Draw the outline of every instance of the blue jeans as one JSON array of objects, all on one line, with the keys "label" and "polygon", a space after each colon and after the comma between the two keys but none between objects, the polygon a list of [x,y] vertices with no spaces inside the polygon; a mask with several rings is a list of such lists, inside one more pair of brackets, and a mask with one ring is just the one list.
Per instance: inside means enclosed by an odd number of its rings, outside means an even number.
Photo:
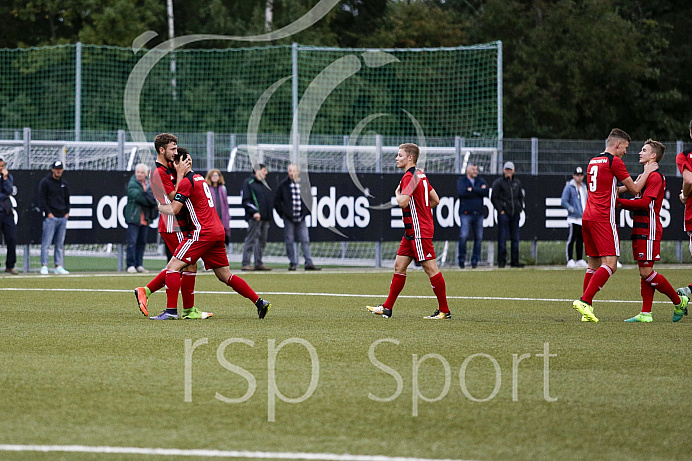
[{"label": "blue jeans", "polygon": [[147,241],[148,233],[148,226],[139,224],[128,223],[127,234],[127,252],[126,257],[127,263],[127,267],[136,267],[143,266],[143,257]]},{"label": "blue jeans", "polygon": [[53,218],[45,218],[43,222],[43,230],[41,248],[41,266],[48,266],[49,256],[48,254],[51,244],[55,244],[54,251],[54,264],[57,266],[64,266],[64,242],[67,222],[67,218],[62,217],[62,218],[55,217]]},{"label": "blue jeans", "polygon": [[11,269],[15,267],[16,261],[16,227],[13,213],[7,214],[3,212],[0,212],[0,231],[2,232],[7,249],[6,268]]},{"label": "blue jeans", "polygon": [[471,262],[472,266],[476,266],[480,259],[481,247],[483,236],[483,224],[484,216],[481,214],[460,214],[460,234],[458,242],[458,260],[459,266],[463,266],[465,262],[467,250],[466,248],[467,242],[470,232],[472,232],[474,241]]},{"label": "blue jeans", "polygon": [[255,267],[259,267],[263,265],[262,259],[267,240],[270,221],[256,220],[252,219],[248,221],[248,227],[246,237],[244,242],[244,246],[242,258],[242,266],[249,266],[251,259],[254,253]]},{"label": "blue jeans", "polygon": [[508,237],[511,239],[511,265],[515,265],[519,264],[519,242],[520,238],[519,227],[520,214],[509,218],[506,214],[502,213],[498,215],[498,266],[505,266],[507,261],[507,253],[506,244]]},{"label": "blue jeans", "polygon": [[312,265],[309,236],[307,224],[305,218],[298,222],[293,222],[286,218],[284,221],[284,240],[286,247],[287,254],[290,264],[294,265],[298,265],[298,255],[296,242],[296,238],[301,243],[302,251],[305,261],[305,265]]}]

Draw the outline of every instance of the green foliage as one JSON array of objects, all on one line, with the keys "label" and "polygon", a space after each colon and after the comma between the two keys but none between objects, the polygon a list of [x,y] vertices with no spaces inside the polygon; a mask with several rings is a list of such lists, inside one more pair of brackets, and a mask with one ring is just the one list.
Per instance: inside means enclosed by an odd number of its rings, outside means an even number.
[{"label": "green foliage", "polygon": [[[344,0],[326,17],[308,29],[275,44],[301,43],[306,45],[356,47],[438,47],[502,41],[504,57],[504,137],[602,138],[612,126],[620,126],[639,138],[684,138],[692,99],[692,49],[689,45],[689,32],[692,28],[692,3],[686,0],[503,0]],[[77,42],[129,47],[133,39],[146,30],[153,30],[160,35],[146,46],[153,46],[168,38],[165,2],[157,0],[10,0],[0,3],[0,16],[7,18],[0,29],[0,47],[12,48]],[[206,0],[200,3],[174,0],[176,36],[198,33],[244,35],[266,32],[265,9],[268,0]],[[272,31],[295,21],[316,4],[318,0],[273,0]],[[248,47],[244,42],[208,41],[194,44],[195,48]],[[18,105],[31,104],[30,97],[20,95],[2,107],[13,118]]]}]

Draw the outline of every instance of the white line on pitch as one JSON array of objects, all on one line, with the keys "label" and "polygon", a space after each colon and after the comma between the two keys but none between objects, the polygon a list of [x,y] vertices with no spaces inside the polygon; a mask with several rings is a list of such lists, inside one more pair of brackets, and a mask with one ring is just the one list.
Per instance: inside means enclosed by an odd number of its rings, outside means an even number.
[{"label": "white line on pitch", "polygon": [[[341,293],[323,293],[301,292],[263,292],[257,291],[258,295],[295,296],[310,296],[333,297],[360,298],[377,298],[386,297],[386,294],[363,294]],[[472,300],[509,301],[527,301],[550,302],[573,302],[574,298],[541,298],[507,297],[475,296],[447,296],[447,299]],[[0,291],[46,291],[55,292],[59,291],[66,292],[89,292],[132,293],[133,290],[113,289],[84,289],[62,288],[33,288],[1,287]],[[641,303],[641,300],[618,300],[598,299],[598,303]],[[233,291],[209,291],[195,290],[195,294],[238,294]],[[436,296],[406,295],[400,295],[399,298],[420,299],[436,299]],[[654,303],[663,304],[671,303],[669,301],[653,301]]]},{"label": "white line on pitch", "polygon": [[184,456],[230,458],[273,459],[342,461],[463,461],[461,460],[403,457],[395,457],[376,455],[363,455],[320,453],[276,452],[246,451],[227,450],[193,449],[150,448],[130,447],[88,446],[78,445],[0,445],[0,451],[27,452],[56,452],[79,453],[128,454],[171,456]]}]

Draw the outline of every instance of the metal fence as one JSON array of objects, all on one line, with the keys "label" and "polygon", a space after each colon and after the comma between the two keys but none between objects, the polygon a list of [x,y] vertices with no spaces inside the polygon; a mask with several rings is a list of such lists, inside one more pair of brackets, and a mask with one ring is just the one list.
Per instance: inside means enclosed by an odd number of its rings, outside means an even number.
[{"label": "metal fence", "polygon": [[[68,169],[131,170],[140,161],[151,163],[154,157],[153,143],[133,143],[125,131],[82,131],[80,141],[75,141],[73,131],[53,130],[0,129],[0,154],[13,169],[47,169],[55,159],[63,159]],[[518,175],[564,175],[568,179],[576,166],[586,166],[590,158],[604,149],[605,140],[578,140],[522,139],[506,138],[499,141],[494,139],[450,137],[424,139],[430,153],[427,172],[441,174],[460,174],[463,169],[462,155],[466,149],[480,148],[478,152],[491,151],[496,157],[482,173],[488,176],[500,173],[504,161],[513,160]],[[251,165],[241,147],[248,142],[246,134],[206,133],[178,133],[179,145],[188,147],[199,170],[215,168],[225,171],[250,171]],[[313,255],[318,264],[379,266],[392,264],[397,248],[370,242],[333,242],[313,245]],[[79,258],[79,270],[123,270],[123,254],[122,241],[106,245],[69,245],[66,249],[67,258]],[[348,172],[343,147],[349,144],[347,136],[322,136],[311,137],[310,144],[321,146],[310,154],[310,167],[320,171]],[[358,146],[373,147],[369,163],[355,164],[358,172],[393,172],[389,157],[393,147],[411,140],[400,137],[373,135],[361,138]],[[564,264],[564,242],[538,242],[522,242],[522,260],[529,264]],[[258,143],[287,146],[286,151],[264,159],[274,172],[283,171],[290,158],[293,146],[289,135],[259,135]],[[667,176],[679,176],[675,163],[675,156],[679,151],[692,149],[692,141],[663,141],[668,153],[661,162],[661,169]],[[691,260],[680,242],[667,242],[662,249],[663,262],[678,263]],[[146,255],[148,267],[156,271],[165,265],[166,256],[162,245],[149,245]],[[24,271],[37,270],[38,246],[28,246],[18,249],[18,257],[24,259]],[[283,264],[286,260],[284,243],[268,243],[265,261]],[[447,264],[456,264],[456,242],[439,242],[437,250]],[[637,153],[644,141],[633,141],[624,160],[631,172],[639,170]],[[486,241],[483,247],[484,264],[492,265],[495,253],[492,242]],[[243,245],[229,245],[229,261],[239,263]],[[628,263],[629,241],[622,243],[623,262]],[[147,139],[153,140],[156,133],[147,133]],[[1,247],[0,255],[5,255],[6,249]]]}]

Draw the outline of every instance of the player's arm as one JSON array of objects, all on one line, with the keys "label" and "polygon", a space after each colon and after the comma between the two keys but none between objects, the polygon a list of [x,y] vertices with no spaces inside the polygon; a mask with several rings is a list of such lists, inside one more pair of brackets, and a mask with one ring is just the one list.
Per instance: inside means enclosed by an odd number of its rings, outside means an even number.
[{"label": "player's arm", "polygon": [[658,162],[651,162],[653,163],[646,164],[644,168],[644,172],[638,177],[636,182],[630,177],[625,178],[622,182],[627,191],[635,195],[639,194],[644,187],[649,176],[651,172],[655,171],[658,167]]},{"label": "player's arm", "polygon": [[631,210],[646,210],[654,199],[653,197],[648,196],[644,196],[639,198],[633,199],[625,199],[617,198],[617,204],[624,209]]},{"label": "player's arm", "polygon": [[439,204],[440,200],[438,195],[434,189],[432,189],[429,194],[429,204],[431,208],[435,207]]},{"label": "player's arm", "polygon": [[682,191],[680,199],[684,204],[687,198],[692,191],[692,171],[687,169],[683,169],[682,174],[683,181],[682,186]]},{"label": "player's arm", "polygon": [[169,215],[177,215],[181,210],[183,206],[183,202],[188,198],[179,193],[176,193],[172,199],[171,204],[159,204],[158,209],[161,213]]},{"label": "player's arm", "polygon": [[395,195],[397,203],[399,207],[404,208],[408,206],[411,198],[409,195],[403,194],[402,195],[401,189],[401,185],[399,185],[395,191]]}]

